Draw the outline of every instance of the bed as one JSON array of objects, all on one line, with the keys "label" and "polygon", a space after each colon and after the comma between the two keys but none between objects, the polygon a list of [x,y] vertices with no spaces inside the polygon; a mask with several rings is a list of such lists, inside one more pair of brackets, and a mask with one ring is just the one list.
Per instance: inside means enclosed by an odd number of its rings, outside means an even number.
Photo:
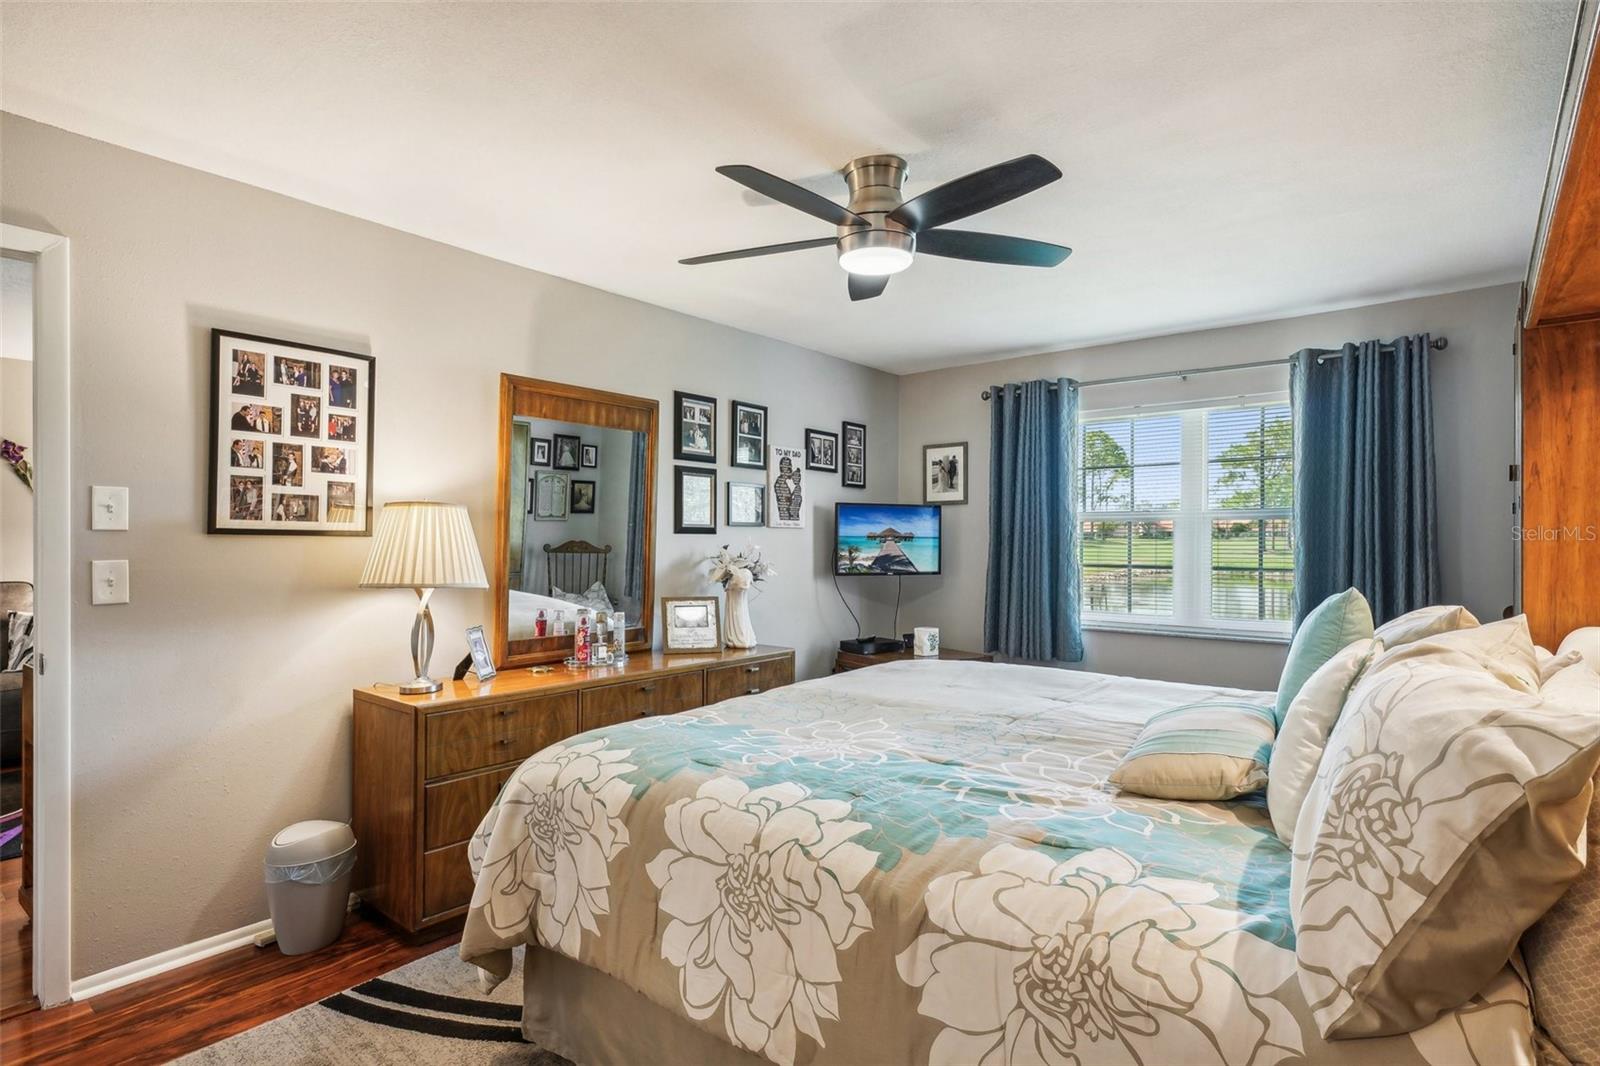
[{"label": "bed", "polygon": [[1105,781],[1150,715],[1211,698],[1272,703],[1271,694],[1009,665],[935,661],[893,663],[583,734],[532,757],[510,778],[469,847],[476,880],[461,955],[502,979],[524,945],[524,1030],[528,1037],[579,1062],[832,1063],[1403,1063],[1532,1062],[1532,1023],[1525,986],[1510,966],[1468,1004],[1405,1036],[1327,1042],[1319,1038],[1297,980],[1288,902],[1289,856],[1258,797],[1216,804],[1155,801],[1117,792]]}]

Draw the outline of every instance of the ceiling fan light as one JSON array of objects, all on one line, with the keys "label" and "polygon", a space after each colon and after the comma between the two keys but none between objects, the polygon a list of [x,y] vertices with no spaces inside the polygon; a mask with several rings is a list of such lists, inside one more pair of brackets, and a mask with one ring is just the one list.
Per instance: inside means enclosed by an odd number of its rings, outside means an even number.
[{"label": "ceiling fan light", "polygon": [[848,273],[869,276],[884,276],[896,274],[908,268],[914,259],[912,253],[905,248],[888,246],[871,246],[844,250],[839,255],[839,265]]}]

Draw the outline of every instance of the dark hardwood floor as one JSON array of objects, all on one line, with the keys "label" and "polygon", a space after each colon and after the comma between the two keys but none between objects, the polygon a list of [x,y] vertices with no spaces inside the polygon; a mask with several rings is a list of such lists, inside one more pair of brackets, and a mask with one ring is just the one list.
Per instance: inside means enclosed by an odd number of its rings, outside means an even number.
[{"label": "dark hardwood floor", "polygon": [[283,956],[275,946],[237,949],[77,1003],[28,1013],[0,1022],[0,1062],[7,1064],[75,1062],[162,1063],[302,1007],[455,943],[459,932],[424,943],[410,943],[381,923],[358,912],[352,915],[340,940],[319,952],[293,957]]},{"label": "dark hardwood floor", "polygon": [[22,858],[0,861],[0,1020],[31,1009],[37,1004],[32,994],[32,978],[31,931],[28,917],[18,899],[21,877]]}]

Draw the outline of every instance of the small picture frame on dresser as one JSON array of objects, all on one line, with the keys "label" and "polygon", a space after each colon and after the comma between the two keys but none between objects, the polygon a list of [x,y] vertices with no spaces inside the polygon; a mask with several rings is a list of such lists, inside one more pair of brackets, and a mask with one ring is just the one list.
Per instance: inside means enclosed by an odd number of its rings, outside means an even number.
[{"label": "small picture frame on dresser", "polygon": [[719,598],[714,597],[662,598],[662,650],[664,654],[717,651],[721,649],[720,606]]},{"label": "small picture frame on dresser", "polygon": [[493,678],[498,672],[493,662],[487,643],[482,625],[476,625],[466,629],[466,636],[473,669],[479,681],[484,682]]}]

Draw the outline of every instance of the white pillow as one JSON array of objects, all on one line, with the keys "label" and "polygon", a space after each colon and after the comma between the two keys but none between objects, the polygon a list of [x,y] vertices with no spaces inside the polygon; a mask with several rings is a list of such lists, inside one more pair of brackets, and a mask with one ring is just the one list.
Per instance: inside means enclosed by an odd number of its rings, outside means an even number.
[{"label": "white pillow", "polygon": [[1574,651],[1580,652],[1584,658],[1600,672],[1600,626],[1590,626],[1573,630],[1562,641],[1556,652],[1558,656]]},{"label": "white pillow", "polygon": [[1387,650],[1428,637],[1463,629],[1479,627],[1479,620],[1463,606],[1449,605],[1436,605],[1418,609],[1393,619],[1376,628],[1374,634]]},{"label": "white pillow", "polygon": [[596,581],[581,594],[565,592],[558,587],[552,587],[552,597],[597,612],[613,613],[615,609],[602,582]]},{"label": "white pillow", "polygon": [[1289,706],[1273,747],[1268,770],[1267,794],[1269,813],[1279,839],[1292,844],[1296,824],[1328,741],[1349,694],[1381,646],[1376,637],[1351,642],[1311,674]]}]

